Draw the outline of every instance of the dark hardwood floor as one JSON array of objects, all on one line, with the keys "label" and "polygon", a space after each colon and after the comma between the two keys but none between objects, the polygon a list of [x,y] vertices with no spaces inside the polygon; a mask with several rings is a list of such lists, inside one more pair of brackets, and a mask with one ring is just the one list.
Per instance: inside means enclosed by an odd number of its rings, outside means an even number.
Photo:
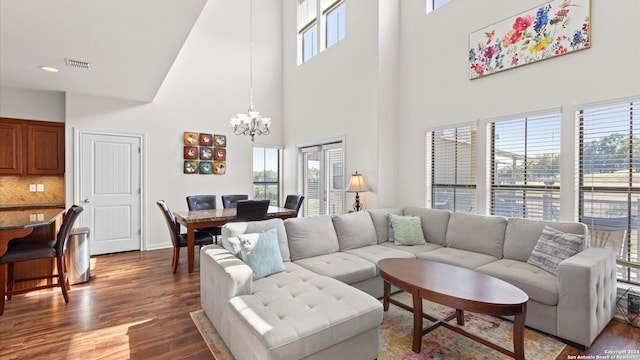
[{"label": "dark hardwood floor", "polygon": [[[95,277],[87,283],[72,286],[69,304],[65,305],[60,289],[37,292],[16,296],[6,303],[4,315],[0,316],[0,359],[177,359],[212,359],[211,354],[192,321],[188,313],[200,309],[199,286],[199,263],[196,255],[195,272],[189,275],[186,270],[186,251],[182,251],[179,268],[176,274],[171,273],[171,248],[144,252],[134,252],[94,257]],[[588,351],[583,351],[567,346],[557,359],[568,359],[572,356],[585,355],[604,355],[606,350],[638,350],[640,342],[640,329],[613,320]]]}]

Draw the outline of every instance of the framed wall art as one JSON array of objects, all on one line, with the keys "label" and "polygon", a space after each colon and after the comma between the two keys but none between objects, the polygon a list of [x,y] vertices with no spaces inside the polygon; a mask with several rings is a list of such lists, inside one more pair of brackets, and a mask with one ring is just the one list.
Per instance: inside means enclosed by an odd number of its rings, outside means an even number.
[{"label": "framed wall art", "polygon": [[183,157],[184,161],[183,166],[183,174],[209,174],[222,175],[226,173],[226,136],[209,133],[201,133],[189,131],[183,132]]},{"label": "framed wall art", "polygon": [[471,33],[469,37],[469,79],[475,79],[501,71],[589,48],[591,44],[591,29],[590,0],[554,0]]}]

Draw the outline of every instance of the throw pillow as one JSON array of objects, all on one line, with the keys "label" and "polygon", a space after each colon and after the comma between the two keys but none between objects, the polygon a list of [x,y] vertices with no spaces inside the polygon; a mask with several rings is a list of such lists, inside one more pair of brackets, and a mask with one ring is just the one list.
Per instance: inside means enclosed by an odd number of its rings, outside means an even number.
[{"label": "throw pillow", "polygon": [[280,272],[285,270],[277,239],[277,232],[275,228],[265,232],[249,234],[242,234],[238,235],[242,259],[246,264],[250,266],[253,271],[253,278],[256,280],[269,275]]},{"label": "throw pillow", "polygon": [[583,235],[565,233],[547,226],[545,226],[527,262],[557,276],[557,269],[560,262],[576,254],[582,246],[584,241]]},{"label": "throw pillow", "polygon": [[426,243],[423,232],[421,222],[421,218],[417,216],[402,216],[390,214],[390,220],[393,234],[390,233],[390,237],[393,235],[395,245],[420,245]]}]

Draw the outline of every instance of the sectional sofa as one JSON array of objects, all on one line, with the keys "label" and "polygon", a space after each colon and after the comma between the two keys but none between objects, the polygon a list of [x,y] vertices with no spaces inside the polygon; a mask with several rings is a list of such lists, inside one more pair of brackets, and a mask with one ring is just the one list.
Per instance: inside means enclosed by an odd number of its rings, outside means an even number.
[{"label": "sectional sofa", "polygon": [[[383,314],[380,298],[383,293],[383,283],[376,265],[379,260],[387,258],[421,258],[469,268],[504,280],[524,290],[530,297],[525,325],[587,348],[613,317],[615,309],[616,289],[615,253],[606,249],[589,248],[586,225],[575,222],[544,222],[467,214],[415,207],[371,210],[335,216],[318,216],[227,224],[223,229],[223,246],[211,245],[202,248],[200,256],[201,302],[203,309],[236,359],[375,359],[378,353],[378,333]],[[551,272],[531,263],[532,255],[538,252],[543,234],[551,230],[579,240],[578,252],[562,261]],[[408,232],[403,229],[400,242],[393,229],[400,230],[399,220],[417,222],[422,229],[407,244]],[[264,273],[265,264],[256,245],[270,243],[272,252]]]}]

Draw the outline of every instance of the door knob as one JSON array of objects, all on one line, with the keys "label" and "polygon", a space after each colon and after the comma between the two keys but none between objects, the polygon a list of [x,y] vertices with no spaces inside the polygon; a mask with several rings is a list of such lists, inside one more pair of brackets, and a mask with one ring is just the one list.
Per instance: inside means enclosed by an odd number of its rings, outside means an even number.
[{"label": "door knob", "polygon": [[87,199],[85,199],[84,198],[83,203],[87,204],[91,202],[90,201],[87,197]]}]

